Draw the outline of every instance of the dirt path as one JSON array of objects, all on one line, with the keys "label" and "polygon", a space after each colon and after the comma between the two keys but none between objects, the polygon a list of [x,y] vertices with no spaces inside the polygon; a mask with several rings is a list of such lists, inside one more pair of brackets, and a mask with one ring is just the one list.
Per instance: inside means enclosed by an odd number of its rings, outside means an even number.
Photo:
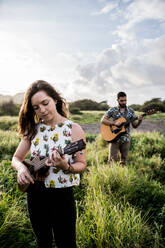
[{"label": "dirt path", "polygon": [[[136,129],[131,128],[131,131],[144,132],[150,131],[151,132],[156,131],[163,132],[165,135],[165,119],[156,119],[152,120],[150,119],[146,119],[145,121],[144,119],[140,126]],[[81,126],[85,132],[85,133],[94,134],[99,134],[100,132],[100,124],[81,124]]]}]

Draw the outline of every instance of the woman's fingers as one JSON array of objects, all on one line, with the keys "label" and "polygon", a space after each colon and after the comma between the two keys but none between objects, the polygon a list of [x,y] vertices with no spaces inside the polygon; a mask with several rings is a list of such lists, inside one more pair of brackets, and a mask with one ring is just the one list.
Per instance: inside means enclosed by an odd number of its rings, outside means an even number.
[{"label": "woman's fingers", "polygon": [[57,161],[61,159],[61,157],[59,153],[55,150],[52,154],[51,157],[51,158],[53,161]]},{"label": "woman's fingers", "polygon": [[63,161],[65,158],[65,156],[61,156],[58,152],[58,151],[55,150],[47,160],[46,159],[45,165],[48,166],[54,166],[54,167],[56,166],[60,168],[63,168]]},{"label": "woman's fingers", "polygon": [[25,176],[25,179],[32,183],[34,183],[34,181],[30,174],[29,174]]},{"label": "woman's fingers", "polygon": [[21,184],[29,184],[29,180],[28,180],[24,177],[20,178],[18,178],[18,183]]},{"label": "woman's fingers", "polygon": [[51,167],[49,166],[53,166],[54,162],[49,158],[45,161],[45,165]]},{"label": "woman's fingers", "polygon": [[23,184],[34,183],[34,181],[27,169],[28,168],[23,168],[25,169],[22,169],[19,171],[18,172],[17,180],[19,184]]}]

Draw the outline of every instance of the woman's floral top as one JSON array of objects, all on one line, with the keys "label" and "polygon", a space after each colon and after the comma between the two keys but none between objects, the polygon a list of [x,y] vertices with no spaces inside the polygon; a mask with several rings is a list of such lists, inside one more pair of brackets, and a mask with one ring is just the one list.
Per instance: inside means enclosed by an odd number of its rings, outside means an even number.
[{"label": "woman's floral top", "polygon": [[[37,127],[38,132],[32,141],[31,148],[31,155],[32,157],[39,156],[49,156],[55,149],[59,150],[72,142],[72,137],[71,139],[72,131],[72,122],[69,120],[67,120],[63,123],[61,123],[53,127],[46,125],[42,123],[39,123]],[[80,178],[79,174],[74,174],[65,172],[58,168],[54,167],[50,167],[49,171],[49,175],[46,177],[45,182],[45,186],[48,188],[59,188],[68,187],[72,186],[79,185],[80,179]],[[74,162],[73,157],[72,155],[65,154],[65,157],[68,163],[70,164]]]}]

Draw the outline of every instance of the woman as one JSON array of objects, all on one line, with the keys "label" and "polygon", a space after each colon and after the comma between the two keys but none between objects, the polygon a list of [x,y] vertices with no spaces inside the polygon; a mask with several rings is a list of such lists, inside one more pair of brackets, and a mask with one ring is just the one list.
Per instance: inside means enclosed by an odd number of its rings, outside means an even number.
[{"label": "woman", "polygon": [[[76,156],[68,155],[60,155],[59,148],[63,148],[70,143],[81,139],[85,140],[85,135],[82,129],[78,124],[74,123],[67,119],[67,113],[66,104],[64,100],[56,90],[49,83],[39,80],[32,83],[25,94],[24,100],[19,115],[19,133],[22,137],[21,141],[12,159],[12,165],[17,172],[17,180],[19,185],[30,184],[27,193],[27,201],[28,209],[32,226],[37,239],[38,248],[47,248],[52,247],[53,234],[58,248],[72,247],[72,248],[76,247],[76,233],[75,229],[76,221],[76,211],[75,202],[73,194],[73,186],[79,184],[79,174],[85,170],[86,166],[86,158],[85,149],[81,152],[76,152]],[[30,150],[31,157],[48,157],[45,163],[49,168],[49,172],[44,181],[39,183],[39,186],[35,187],[37,182],[33,179],[23,161]]]}]

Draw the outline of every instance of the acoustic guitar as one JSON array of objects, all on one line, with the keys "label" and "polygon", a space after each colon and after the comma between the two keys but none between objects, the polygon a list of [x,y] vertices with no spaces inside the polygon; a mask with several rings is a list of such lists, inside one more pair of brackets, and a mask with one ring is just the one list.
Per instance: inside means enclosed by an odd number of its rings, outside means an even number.
[{"label": "acoustic guitar", "polygon": [[[49,157],[40,157],[36,156],[29,159],[25,159],[23,162],[23,164],[27,167],[29,171],[31,176],[32,176],[33,180],[40,181],[44,181],[44,180],[49,173],[49,167],[45,165],[45,163],[48,158]],[[85,149],[86,145],[86,144],[83,139],[80,139],[80,140],[73,142],[62,149],[58,150],[61,156],[62,155],[66,154],[71,155],[75,154],[75,153],[84,149]],[[30,186],[30,182],[29,184],[18,184],[18,189],[22,192],[26,192],[29,186]],[[36,178],[38,177],[38,172],[42,172],[40,174],[40,179]]]},{"label": "acoustic guitar", "polygon": [[[120,135],[125,133],[126,131],[126,126],[130,123],[123,117],[118,118],[115,122],[120,121],[121,123],[121,125],[120,126],[110,125],[110,126],[103,124],[101,124],[101,128],[100,129],[102,138],[106,141],[111,142],[116,140],[114,139],[117,139]],[[142,114],[143,117],[147,115],[151,115],[156,113],[157,111],[153,109],[151,110],[149,110]]]}]

